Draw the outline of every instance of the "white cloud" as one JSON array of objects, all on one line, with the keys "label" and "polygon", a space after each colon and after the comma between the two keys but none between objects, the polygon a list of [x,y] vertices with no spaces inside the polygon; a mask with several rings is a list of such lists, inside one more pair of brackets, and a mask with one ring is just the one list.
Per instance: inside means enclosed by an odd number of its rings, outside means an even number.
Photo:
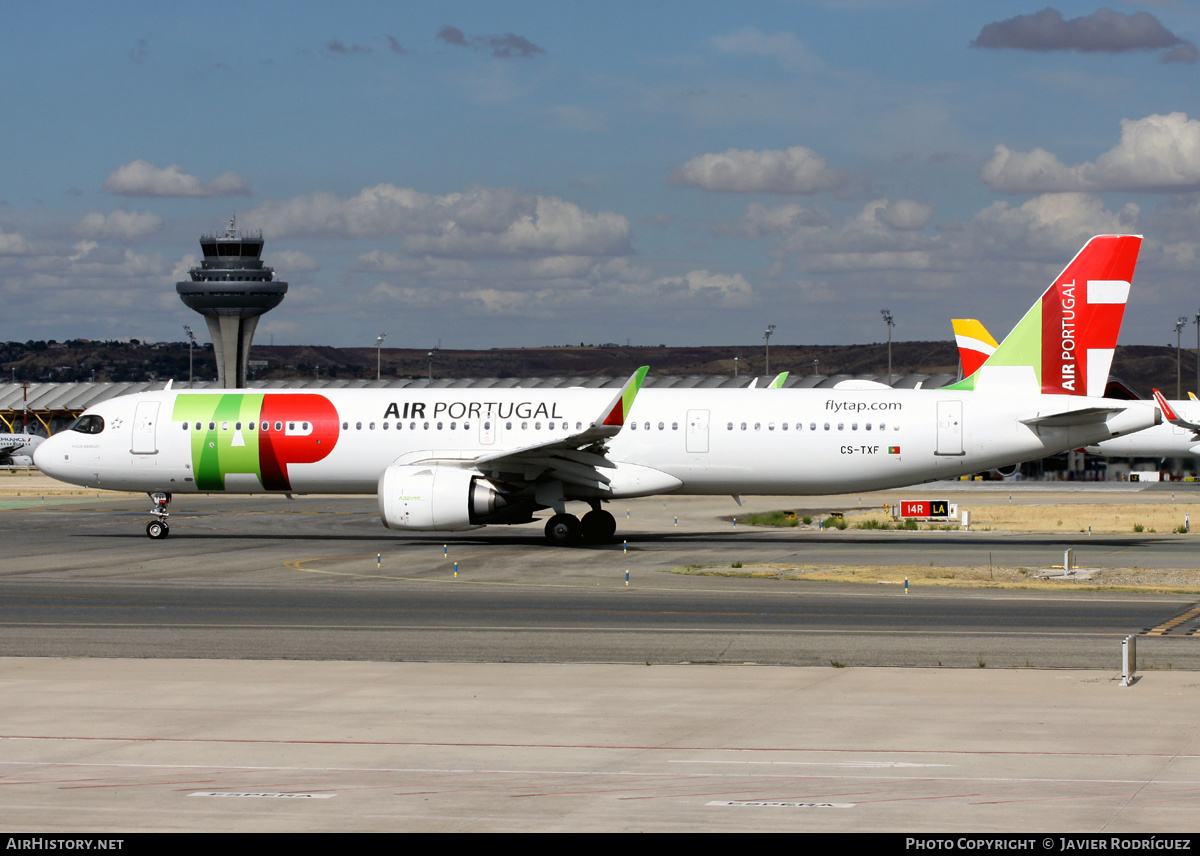
[{"label": "white cloud", "polygon": [[758,56],[774,59],[786,68],[813,69],[821,67],[821,62],[792,33],[780,32],[768,35],[754,27],[745,27],[723,36],[714,37],[711,42],[720,52],[729,54]]},{"label": "white cloud", "polygon": [[923,229],[933,214],[934,208],[932,204],[922,203],[911,200],[902,199],[891,202],[885,201],[883,205],[875,209],[874,215],[877,220],[890,228],[902,231],[911,231]]},{"label": "white cloud", "polygon": [[106,214],[99,212],[91,212],[84,216],[75,227],[76,234],[89,238],[129,240],[157,232],[163,225],[163,220],[153,213],[116,210]]},{"label": "white cloud", "polygon": [[828,226],[830,218],[826,212],[808,209],[796,204],[791,204],[769,208],[759,203],[751,203],[739,224],[735,227],[718,227],[716,231],[722,234],[743,234],[751,238],[772,234],[788,234],[802,228]]},{"label": "white cloud", "polygon": [[12,232],[0,232],[0,255],[23,255],[29,252],[29,246],[25,239],[18,233]]},{"label": "white cloud", "polygon": [[199,257],[194,254],[186,254],[175,264],[170,274],[171,282],[180,282],[189,280],[189,270],[200,265]]},{"label": "white cloud", "polygon": [[1017,152],[1001,144],[997,145],[993,156],[981,169],[981,177],[992,189],[1015,193],[1128,191],[1135,192],[1175,192],[1200,189],[1200,120],[1189,119],[1186,113],[1178,112],[1165,115],[1153,115],[1137,120],[1121,120],[1121,140],[1115,147],[1099,156],[1094,163],[1084,163],[1068,167],[1053,154],[1041,148],[1026,152]]},{"label": "white cloud", "polygon": [[682,276],[661,277],[649,280],[639,270],[633,270],[630,277],[620,276],[608,286],[615,286],[620,293],[637,297],[639,301],[669,305],[693,305],[697,302],[730,307],[742,306],[750,303],[753,297],[753,287],[741,274],[728,275],[710,272],[706,270],[693,270]]},{"label": "white cloud", "polygon": [[829,167],[827,161],[813,150],[798,145],[783,150],[752,150],[730,149],[720,154],[712,153],[697,156],[679,168],[673,177],[674,181],[711,191],[730,192],[759,192],[807,194],[833,190],[845,183],[846,175]]},{"label": "white cloud", "polygon": [[969,229],[970,251],[976,254],[986,251],[990,256],[1043,259],[1047,261],[1068,260],[1081,248],[1086,240],[1097,234],[1127,233],[1135,230],[1140,211],[1136,204],[1128,203],[1117,212],[1108,211],[1099,197],[1080,193],[1053,193],[1038,196],[1017,207],[1010,207],[1006,202],[998,201],[978,212],[972,220]]},{"label": "white cloud", "polygon": [[283,250],[271,252],[267,258],[267,262],[278,270],[281,275],[291,272],[303,272],[319,270],[321,266],[306,253],[296,250]]},{"label": "white cloud", "polygon": [[510,189],[473,188],[465,192],[438,196],[383,183],[366,189],[346,200],[329,193],[318,193],[281,202],[267,202],[245,216],[247,220],[258,224],[273,237],[292,235],[339,235],[349,237],[399,236],[404,251],[410,254],[466,258],[494,258],[568,255],[603,256],[624,254],[630,251],[631,231],[627,218],[607,212],[591,213],[556,197],[522,194]]},{"label": "white cloud", "polygon": [[240,195],[249,193],[249,183],[235,171],[227,171],[207,182],[186,173],[176,164],[162,170],[145,160],[139,159],[113,170],[104,183],[103,190],[116,195],[150,197],[199,197]]}]

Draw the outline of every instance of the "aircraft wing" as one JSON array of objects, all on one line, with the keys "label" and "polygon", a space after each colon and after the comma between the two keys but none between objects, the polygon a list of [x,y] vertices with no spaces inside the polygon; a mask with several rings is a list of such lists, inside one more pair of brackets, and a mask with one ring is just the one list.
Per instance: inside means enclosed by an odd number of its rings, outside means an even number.
[{"label": "aircraft wing", "polygon": [[0,456],[7,456],[21,447],[21,444],[17,443],[9,443],[11,444],[0,445]]},{"label": "aircraft wing", "polygon": [[407,461],[411,464],[424,463],[472,467],[499,480],[508,481],[516,479],[530,483],[544,476],[570,484],[598,488],[606,487],[611,481],[599,470],[616,468],[607,457],[606,442],[620,432],[648,371],[648,366],[643,366],[636,371],[597,416],[581,430],[539,443],[502,450],[470,458],[450,460],[441,457]]},{"label": "aircraft wing", "polygon": [[473,460],[473,465],[479,470],[502,477],[507,474],[520,473],[524,480],[531,481],[545,475],[572,484],[589,487],[607,486],[611,481],[599,471],[615,467],[607,458],[606,441],[619,434],[648,371],[648,366],[643,366],[636,371],[616,395],[583,430],[548,441],[482,455]]}]

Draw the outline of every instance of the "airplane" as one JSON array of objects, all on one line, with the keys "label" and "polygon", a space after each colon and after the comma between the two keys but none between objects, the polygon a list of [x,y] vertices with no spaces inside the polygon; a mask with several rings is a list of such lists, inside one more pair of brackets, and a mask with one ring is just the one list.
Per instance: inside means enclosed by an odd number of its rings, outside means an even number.
[{"label": "airplane", "polygon": [[[544,529],[550,544],[600,543],[614,537],[616,519],[601,507],[605,501],[660,494],[795,495],[881,489],[949,478],[1061,452],[1153,426],[1162,419],[1157,406],[1073,395],[1082,352],[1095,364],[1111,358],[1141,243],[1140,235],[1093,237],[985,363],[967,379],[943,389],[641,389],[648,369],[642,366],[618,391],[588,388],[279,390],[157,391],[109,399],[85,411],[69,428],[44,441],[34,456],[39,467],[53,478],[90,487],[148,492],[154,504],[146,530],[151,539],[168,536],[168,506],[174,493],[337,493],[377,495],[383,525],[399,531],[447,531],[532,522],[536,511],[554,510]],[[580,502],[591,507],[581,519],[567,512],[566,504]]]},{"label": "airplane", "polygon": [[46,439],[34,434],[23,433],[19,434],[0,434],[0,468],[6,467],[13,468],[30,468],[33,464],[33,452]]},{"label": "airplane", "polygon": [[[1200,402],[1192,392],[1187,400],[1168,402],[1158,390],[1154,390],[1154,398],[1163,414],[1164,420],[1161,424],[1138,432],[1082,447],[1087,453],[1109,457],[1143,457],[1156,458],[1200,456]],[[970,373],[972,366],[978,367],[996,347],[994,339],[981,322],[975,319],[953,319],[952,322],[964,374]],[[1102,381],[1105,397],[1117,399],[1135,400],[1139,397],[1122,382],[1105,377]],[[1076,393],[1080,395],[1092,390],[1079,389]]]}]

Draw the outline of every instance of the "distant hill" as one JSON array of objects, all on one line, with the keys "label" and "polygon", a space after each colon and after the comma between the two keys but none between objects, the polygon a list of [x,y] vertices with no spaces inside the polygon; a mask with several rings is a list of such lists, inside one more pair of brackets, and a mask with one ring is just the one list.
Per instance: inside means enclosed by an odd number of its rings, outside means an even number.
[{"label": "distant hill", "polygon": [[[766,374],[762,344],[744,346],[644,347],[610,345],[474,350],[437,350],[432,357],[433,377],[587,377],[628,375],[640,365],[649,365],[654,375],[733,375],[736,356],[738,374]],[[188,348],[186,343],[129,343],[76,341],[11,343],[0,344],[0,368],[6,381],[134,381],[188,377]],[[254,345],[251,355],[253,379],[375,378],[376,368],[375,348]],[[834,346],[771,345],[770,372],[790,371],[801,376],[815,373],[887,376],[887,344]],[[1146,397],[1156,387],[1175,397],[1176,353],[1167,346],[1118,346],[1112,373]],[[957,373],[958,361],[954,342],[893,342],[893,375]],[[381,363],[384,377],[426,377],[430,367],[429,349],[383,348]],[[216,378],[216,368],[210,343],[194,348],[194,373],[197,380]],[[1196,387],[1196,351],[1186,349],[1182,355],[1183,393]]]}]

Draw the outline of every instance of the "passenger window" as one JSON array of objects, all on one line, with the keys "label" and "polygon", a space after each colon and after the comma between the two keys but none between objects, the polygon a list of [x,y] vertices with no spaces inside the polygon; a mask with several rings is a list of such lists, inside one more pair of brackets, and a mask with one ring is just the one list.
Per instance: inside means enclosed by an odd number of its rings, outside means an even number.
[{"label": "passenger window", "polygon": [[664,423],[659,421],[658,426],[658,430],[662,431],[663,429],[664,431]]},{"label": "passenger window", "polygon": [[678,430],[678,423],[673,421],[672,426],[672,430],[674,431]]},{"label": "passenger window", "polygon": [[342,429],[344,430],[348,430],[348,422],[343,422],[342,425]]},{"label": "passenger window", "polygon": [[768,424],[768,430],[771,431],[775,430],[775,426],[773,422]]},{"label": "passenger window", "polygon": [[183,424],[183,430],[187,431],[188,429],[189,431],[190,424],[186,422],[184,423]]},{"label": "passenger window", "polygon": [[840,431],[844,430],[844,423],[838,423],[838,430]]},{"label": "passenger window", "polygon": [[215,422],[210,422],[208,425],[208,430],[211,431],[216,430],[216,426]]},{"label": "passenger window", "polygon": [[740,425],[740,430],[744,431],[747,430],[747,423],[743,422]]},{"label": "passenger window", "polygon": [[356,422],[356,430],[361,430],[362,428],[362,423],[360,422]]},{"label": "passenger window", "polygon": [[851,427],[853,431],[857,431],[858,429],[858,424],[855,422],[854,424],[853,422]]},{"label": "passenger window", "polygon": [[242,423],[240,422],[236,422],[235,425],[235,430],[240,431],[242,428]]},{"label": "passenger window", "polygon": [[284,428],[281,421],[277,421],[274,425],[274,430],[276,431],[280,431]]},{"label": "passenger window", "polygon": [[734,423],[730,422],[728,423],[727,424],[727,430],[732,431],[734,427]]},{"label": "passenger window", "polygon": [[381,426],[383,431],[384,430],[388,430],[389,424],[387,421],[384,421]]}]

